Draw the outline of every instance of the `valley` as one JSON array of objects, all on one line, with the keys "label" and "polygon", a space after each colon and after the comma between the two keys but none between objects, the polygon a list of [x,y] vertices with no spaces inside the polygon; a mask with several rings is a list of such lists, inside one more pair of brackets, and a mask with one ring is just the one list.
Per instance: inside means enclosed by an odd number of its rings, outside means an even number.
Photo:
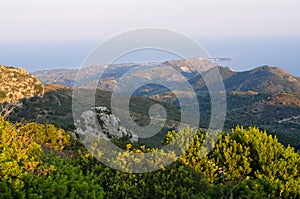
[{"label": "valley", "polygon": [[[224,126],[224,130],[228,131],[237,125],[248,126],[257,126],[278,137],[281,142],[286,145],[290,144],[299,150],[300,146],[300,122],[294,118],[300,115],[300,79],[277,67],[265,66],[258,67],[250,71],[236,72],[227,67],[218,66],[210,60],[198,59],[189,60],[169,61],[162,63],[145,63],[140,66],[135,64],[129,64],[112,66],[102,75],[104,76],[98,84],[98,89],[110,92],[117,87],[116,83],[123,74],[132,75],[128,72],[138,66],[144,68],[150,67],[156,64],[160,67],[169,66],[182,74],[192,86],[196,93],[198,98],[201,122],[199,126],[203,128],[208,128],[210,119],[211,110],[210,97],[205,82],[202,77],[210,72],[209,67],[217,67],[224,82],[227,98],[227,105],[226,120]],[[179,90],[171,90],[156,84],[149,84],[139,88],[133,95],[137,97],[144,97],[170,104],[175,107],[180,111],[180,106],[176,97],[176,92],[183,92]],[[60,71],[54,70],[39,72],[35,73],[42,82],[47,83],[55,83],[59,82],[56,78],[61,79],[60,85],[68,86],[64,82],[76,81],[76,70],[64,70]],[[171,81],[176,85],[176,80],[168,76],[167,68],[159,77],[160,81],[164,80]],[[152,78],[144,71],[137,74],[139,79],[148,78]],[[199,74],[193,65],[198,64],[203,71]],[[89,79],[89,81],[96,81],[96,79]],[[92,67],[88,70],[97,70]],[[148,111],[143,111],[146,115]],[[284,118],[293,118],[287,120]],[[89,85],[88,81],[85,85]],[[106,101],[102,99],[99,101]]]}]

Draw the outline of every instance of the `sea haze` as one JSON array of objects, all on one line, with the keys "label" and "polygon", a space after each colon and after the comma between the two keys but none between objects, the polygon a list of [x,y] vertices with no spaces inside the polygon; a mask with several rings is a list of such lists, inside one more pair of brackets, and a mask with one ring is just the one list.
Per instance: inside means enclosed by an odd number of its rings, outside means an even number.
[{"label": "sea haze", "polygon": [[[278,66],[288,71],[294,75],[300,76],[300,60],[299,56],[300,48],[300,37],[288,37],[269,38],[265,37],[255,38],[219,38],[201,38],[196,40],[207,50],[211,57],[224,57],[233,58],[233,61],[219,62],[224,66],[229,66],[238,71],[248,70],[263,65]],[[94,49],[101,42],[89,41],[75,42],[4,42],[0,43],[0,64],[18,67],[22,67],[31,72],[44,69],[75,68],[79,67],[90,51]],[[180,59],[179,56],[158,50],[136,51],[121,57],[116,61],[117,63],[134,62],[164,61],[172,59]]]}]

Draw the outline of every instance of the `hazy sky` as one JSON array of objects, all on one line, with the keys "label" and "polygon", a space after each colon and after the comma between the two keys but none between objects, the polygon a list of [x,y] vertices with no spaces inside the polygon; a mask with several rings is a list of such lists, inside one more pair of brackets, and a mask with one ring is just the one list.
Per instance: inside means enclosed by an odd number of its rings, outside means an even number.
[{"label": "hazy sky", "polygon": [[300,7],[300,0],[253,0],[249,1],[241,0],[105,0],[78,0],[1,0],[0,9],[1,41],[12,41],[75,40],[86,40],[106,38],[124,31],[135,28],[152,26],[173,29],[193,37],[210,36],[258,36],[299,35],[300,31],[300,17],[299,13]]},{"label": "hazy sky", "polygon": [[263,64],[267,64],[280,66],[300,76],[299,66],[300,38],[300,0],[254,0],[248,1],[240,0],[114,0],[26,0],[1,0],[0,7],[0,63],[25,68],[31,71],[39,69],[77,67],[85,57],[98,43],[124,31],[145,27],[155,27],[171,29],[182,33],[196,40],[206,48],[211,55],[217,57],[221,56],[232,57],[238,61],[231,64],[234,69],[241,70],[252,68]]}]

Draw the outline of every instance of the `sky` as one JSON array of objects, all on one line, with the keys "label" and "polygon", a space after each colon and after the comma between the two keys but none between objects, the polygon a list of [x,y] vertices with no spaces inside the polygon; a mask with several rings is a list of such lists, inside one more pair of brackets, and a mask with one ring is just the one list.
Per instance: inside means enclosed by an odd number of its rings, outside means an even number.
[{"label": "sky", "polygon": [[170,29],[179,32],[192,38],[201,44],[214,57],[224,56],[234,58],[236,62],[226,63],[237,70],[249,69],[263,64],[278,65],[295,74],[300,76],[299,66],[300,38],[300,0],[253,0],[249,1],[233,0],[143,0],[111,0],[107,1],[99,0],[42,0],[29,0],[25,1],[19,0],[1,0],[0,7],[0,22],[1,26],[0,37],[0,64],[20,66],[31,71],[50,68],[67,68],[79,66],[83,60],[96,45],[120,33],[134,29],[146,27],[154,27]]}]

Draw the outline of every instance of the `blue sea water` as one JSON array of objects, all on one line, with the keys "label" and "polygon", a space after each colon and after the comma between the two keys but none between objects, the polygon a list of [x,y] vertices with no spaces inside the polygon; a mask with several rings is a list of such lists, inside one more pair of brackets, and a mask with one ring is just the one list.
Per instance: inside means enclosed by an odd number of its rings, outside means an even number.
[{"label": "blue sea water", "polygon": [[[300,76],[300,37],[278,37],[234,38],[200,38],[195,40],[213,57],[227,57],[234,60],[219,63],[224,66],[229,66],[237,71],[248,70],[263,65],[278,66],[297,76]],[[22,67],[31,72],[38,70],[66,68],[76,68],[80,66],[84,59],[88,56],[89,52],[95,48],[101,41],[78,41],[74,42],[0,42],[0,64],[17,67]],[[158,50],[147,50],[131,53],[117,60],[118,63],[131,62],[165,61],[171,59],[181,59],[178,56]]]}]

